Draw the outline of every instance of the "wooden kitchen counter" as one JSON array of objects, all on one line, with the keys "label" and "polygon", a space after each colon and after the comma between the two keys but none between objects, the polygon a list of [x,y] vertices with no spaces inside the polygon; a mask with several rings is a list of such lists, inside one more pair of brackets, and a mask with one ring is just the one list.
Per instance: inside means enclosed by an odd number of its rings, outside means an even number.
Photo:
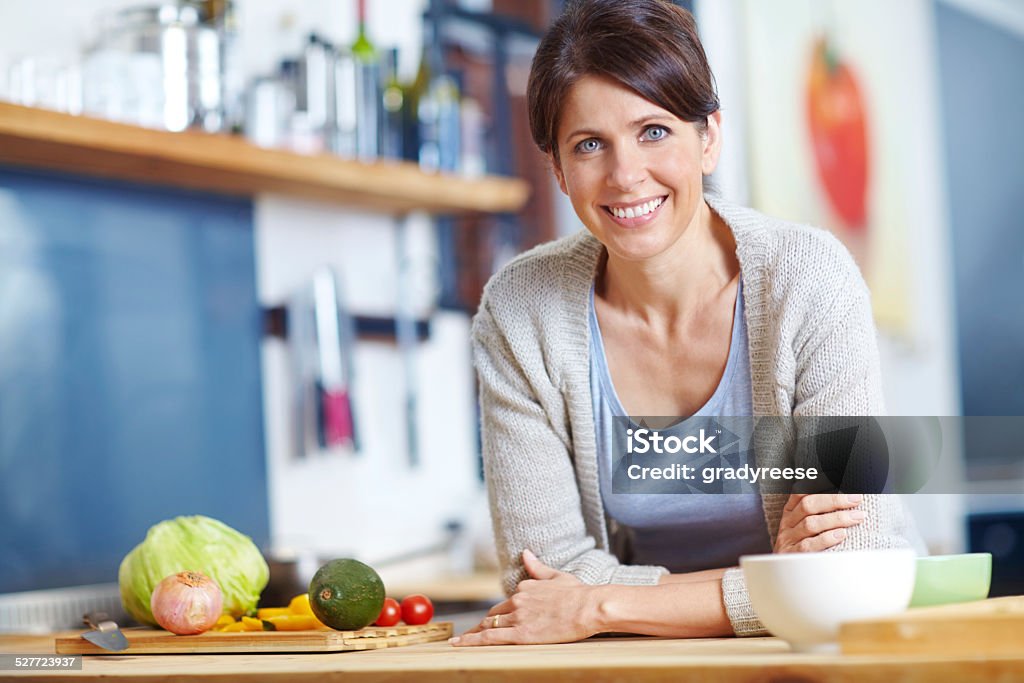
[{"label": "wooden kitchen counter", "polygon": [[[830,681],[887,682],[895,680],[928,683],[936,681],[1024,681],[1024,652],[1018,657],[944,657],[793,654],[782,640],[771,638],[681,640],[646,638],[600,638],[572,644],[467,648],[454,648],[443,642],[372,651],[325,654],[263,655],[203,655],[85,656],[82,671],[16,673],[0,671],[0,679],[12,676],[43,681],[100,680],[162,682],[203,681],[335,681],[382,682],[408,679],[420,682],[476,681],[630,681]],[[53,652],[53,636],[24,636],[0,635],[0,653],[36,654]]]}]

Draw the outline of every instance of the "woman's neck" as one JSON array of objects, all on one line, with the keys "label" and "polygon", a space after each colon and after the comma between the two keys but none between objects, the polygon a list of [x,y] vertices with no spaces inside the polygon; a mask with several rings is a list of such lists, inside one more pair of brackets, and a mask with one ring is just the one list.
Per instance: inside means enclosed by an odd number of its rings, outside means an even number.
[{"label": "woman's neck", "polygon": [[598,278],[596,292],[607,304],[630,316],[638,316],[649,323],[673,324],[677,321],[691,319],[716,300],[739,272],[735,241],[729,227],[703,202],[690,225],[670,248],[655,257],[641,261],[627,261],[608,254]]}]

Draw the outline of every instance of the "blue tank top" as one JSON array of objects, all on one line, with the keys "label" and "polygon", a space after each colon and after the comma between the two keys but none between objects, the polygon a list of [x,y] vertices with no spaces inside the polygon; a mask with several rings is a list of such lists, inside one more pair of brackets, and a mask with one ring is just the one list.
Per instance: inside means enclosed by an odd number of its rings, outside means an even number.
[{"label": "blue tank top", "polygon": [[[612,489],[613,464],[613,417],[627,414],[617,397],[608,368],[594,302],[593,286],[590,295],[590,375],[599,469],[600,493],[607,514],[632,534],[632,564],[665,566],[674,574],[737,565],[740,555],[772,552],[761,501],[758,493],[663,493],[614,493]],[[728,361],[720,382],[710,399],[696,412],[695,416],[728,417],[752,416],[752,393],[748,346],[741,282],[738,287]]]}]

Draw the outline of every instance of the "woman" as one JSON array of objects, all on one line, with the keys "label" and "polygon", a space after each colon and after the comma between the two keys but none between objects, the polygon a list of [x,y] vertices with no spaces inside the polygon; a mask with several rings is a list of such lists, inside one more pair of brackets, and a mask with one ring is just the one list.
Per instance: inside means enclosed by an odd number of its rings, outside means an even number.
[{"label": "woman", "polygon": [[616,415],[710,415],[747,416],[880,415],[884,409],[868,291],[853,261],[836,240],[823,231],[780,222],[703,191],[703,179],[715,170],[722,140],[721,116],[712,76],[691,15],[664,0],[586,0],[572,4],[543,38],[533,61],[528,91],[531,131],[587,231],[540,247],[515,259],[489,282],[473,326],[474,354],[480,382],[484,464],[506,592],[512,595],[453,645],[567,642],[605,631],[683,637],[762,634],[736,563],[743,553],[906,547],[913,532],[898,500],[887,496],[646,496],[618,495],[609,484],[611,446],[608,426]]}]

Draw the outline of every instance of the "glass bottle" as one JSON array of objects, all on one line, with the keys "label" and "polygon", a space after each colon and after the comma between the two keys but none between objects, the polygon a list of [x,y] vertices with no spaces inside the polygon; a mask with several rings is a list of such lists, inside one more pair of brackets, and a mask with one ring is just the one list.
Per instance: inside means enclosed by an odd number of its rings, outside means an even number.
[{"label": "glass bottle", "polygon": [[[421,70],[426,87],[418,99],[417,106],[419,125],[419,165],[425,170],[431,172],[443,171],[451,172],[456,170],[459,162],[460,132],[459,114],[460,102],[459,85],[453,76],[443,70],[440,44],[435,40],[426,40],[425,45],[426,71],[421,63]],[[427,38],[434,37],[428,33]]]},{"label": "glass bottle", "polygon": [[366,0],[357,0],[358,30],[357,37],[351,48],[351,54],[355,63],[356,131],[356,155],[359,159],[370,160],[380,157],[381,99],[380,67],[379,58],[376,48],[368,37],[366,17]]},{"label": "glass bottle", "polygon": [[426,35],[418,69],[414,80],[405,87],[402,119],[403,125],[403,146],[404,158],[410,161],[419,162],[420,141],[419,102],[423,100],[429,84],[431,71],[429,51],[430,37]]},{"label": "glass bottle", "polygon": [[398,74],[398,49],[392,48],[383,54],[383,85],[381,101],[382,126],[381,133],[381,157],[396,159],[403,159],[403,114],[406,103],[405,92],[399,81]]}]

